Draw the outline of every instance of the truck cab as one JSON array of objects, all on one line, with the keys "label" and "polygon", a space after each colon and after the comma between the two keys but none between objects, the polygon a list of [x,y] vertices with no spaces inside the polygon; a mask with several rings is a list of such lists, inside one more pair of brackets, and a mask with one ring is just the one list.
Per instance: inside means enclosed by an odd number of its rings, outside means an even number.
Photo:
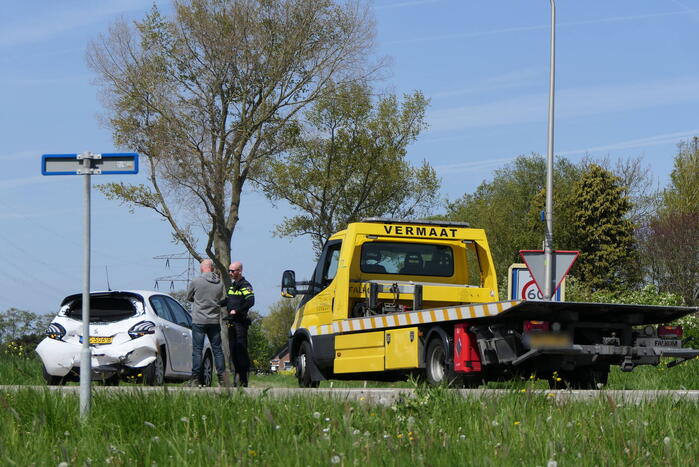
[{"label": "truck cab", "polygon": [[[318,381],[332,376],[371,379],[391,379],[401,377],[424,366],[419,352],[429,337],[416,325],[387,330],[374,326],[375,320],[398,319],[407,312],[442,308],[464,304],[498,302],[496,273],[485,233],[482,229],[472,229],[465,223],[430,221],[406,221],[372,218],[349,224],[346,229],[335,234],[326,242],[310,280],[297,284],[294,271],[285,271],[282,282],[282,295],[289,296],[304,293],[291,330],[290,343],[292,359],[302,359],[297,364],[302,385],[317,385]],[[405,343],[395,344],[405,336]]]}]

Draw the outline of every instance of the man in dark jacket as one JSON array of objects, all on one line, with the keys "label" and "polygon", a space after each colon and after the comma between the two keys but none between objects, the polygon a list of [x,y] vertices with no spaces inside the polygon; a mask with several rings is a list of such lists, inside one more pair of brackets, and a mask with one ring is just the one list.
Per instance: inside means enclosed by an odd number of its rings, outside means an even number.
[{"label": "man in dark jacket", "polygon": [[186,300],[192,302],[192,369],[191,384],[203,384],[203,375],[201,370],[202,352],[204,341],[204,335],[208,336],[214,356],[215,365],[220,384],[222,384],[225,371],[225,360],[221,344],[220,311],[221,313],[220,302],[225,295],[225,286],[223,282],[213,270],[213,261],[205,258],[200,265],[201,276],[194,278],[190,283],[187,290]]},{"label": "man in dark jacket", "polygon": [[248,328],[251,322],[248,316],[248,312],[254,304],[254,295],[252,286],[243,276],[243,266],[241,262],[233,262],[229,268],[229,273],[232,283],[227,292],[227,297],[221,304],[225,303],[228,313],[227,317],[230,354],[235,373],[236,384],[244,387],[248,387],[248,374],[250,367],[250,362],[247,345]]}]

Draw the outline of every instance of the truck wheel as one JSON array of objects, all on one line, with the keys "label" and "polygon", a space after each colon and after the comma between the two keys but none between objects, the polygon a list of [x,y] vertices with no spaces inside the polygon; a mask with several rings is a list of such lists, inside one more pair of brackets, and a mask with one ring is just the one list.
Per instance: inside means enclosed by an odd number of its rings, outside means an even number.
[{"label": "truck wheel", "polygon": [[144,368],[143,373],[143,381],[145,385],[154,386],[162,386],[164,383],[164,377],[165,369],[164,360],[161,352],[157,352],[156,357],[154,361]]},{"label": "truck wheel", "polygon": [[308,366],[308,360],[310,353],[309,343],[305,341],[300,345],[299,353],[296,359],[296,375],[300,387],[305,387],[318,388],[320,381],[313,381],[311,378],[310,370]]},{"label": "truck wheel", "polygon": [[429,384],[434,385],[438,385],[445,384],[449,386],[457,386],[461,385],[461,378],[454,372],[450,369],[447,363],[447,352],[443,344],[440,339],[432,339],[428,345],[425,360],[425,368],[426,378]]}]

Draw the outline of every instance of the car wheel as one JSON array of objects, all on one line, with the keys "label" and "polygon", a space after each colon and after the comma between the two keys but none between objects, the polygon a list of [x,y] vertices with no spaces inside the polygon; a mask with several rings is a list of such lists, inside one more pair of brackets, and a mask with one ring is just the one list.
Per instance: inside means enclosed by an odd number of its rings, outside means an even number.
[{"label": "car wheel", "polygon": [[445,384],[449,386],[457,386],[461,384],[459,376],[449,369],[447,362],[447,353],[441,340],[437,338],[430,341],[428,345],[425,360],[425,370],[427,382],[432,385],[438,385]]},{"label": "car wheel", "polygon": [[113,374],[113,375],[103,380],[104,387],[105,386],[119,386],[120,380],[120,378],[118,374]]},{"label": "car wheel", "polygon": [[157,352],[156,355],[155,360],[146,367],[143,372],[143,380],[144,384],[152,386],[162,386],[164,383],[164,377],[165,369],[164,360],[161,352]]},{"label": "car wheel", "polygon": [[308,360],[310,352],[308,341],[304,341],[301,345],[296,361],[296,374],[300,387],[306,387],[317,388],[320,382],[312,380],[309,367],[308,366]]},{"label": "car wheel", "polygon": [[46,383],[46,384],[50,386],[63,385],[65,382],[63,377],[51,375],[47,372],[46,368],[42,364],[43,376]]},{"label": "car wheel", "polygon": [[208,387],[212,386],[213,375],[213,364],[212,357],[210,352],[206,352],[203,358],[202,363],[201,371],[202,375],[200,382],[203,386]]}]

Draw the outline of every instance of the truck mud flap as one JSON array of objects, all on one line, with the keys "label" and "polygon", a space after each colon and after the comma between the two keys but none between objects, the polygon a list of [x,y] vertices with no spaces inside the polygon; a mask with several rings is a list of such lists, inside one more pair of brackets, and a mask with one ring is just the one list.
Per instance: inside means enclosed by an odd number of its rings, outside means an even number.
[{"label": "truck mud flap", "polygon": [[625,357],[625,359],[637,359],[645,357],[651,357],[655,358],[664,357],[673,357],[677,359],[673,362],[669,362],[667,366],[673,366],[699,356],[699,349],[680,349],[653,347],[638,347],[622,346],[600,345],[574,345],[570,347],[560,348],[544,348],[532,349],[513,360],[512,365],[517,366],[533,358],[544,355],[565,356],[614,356]]}]

